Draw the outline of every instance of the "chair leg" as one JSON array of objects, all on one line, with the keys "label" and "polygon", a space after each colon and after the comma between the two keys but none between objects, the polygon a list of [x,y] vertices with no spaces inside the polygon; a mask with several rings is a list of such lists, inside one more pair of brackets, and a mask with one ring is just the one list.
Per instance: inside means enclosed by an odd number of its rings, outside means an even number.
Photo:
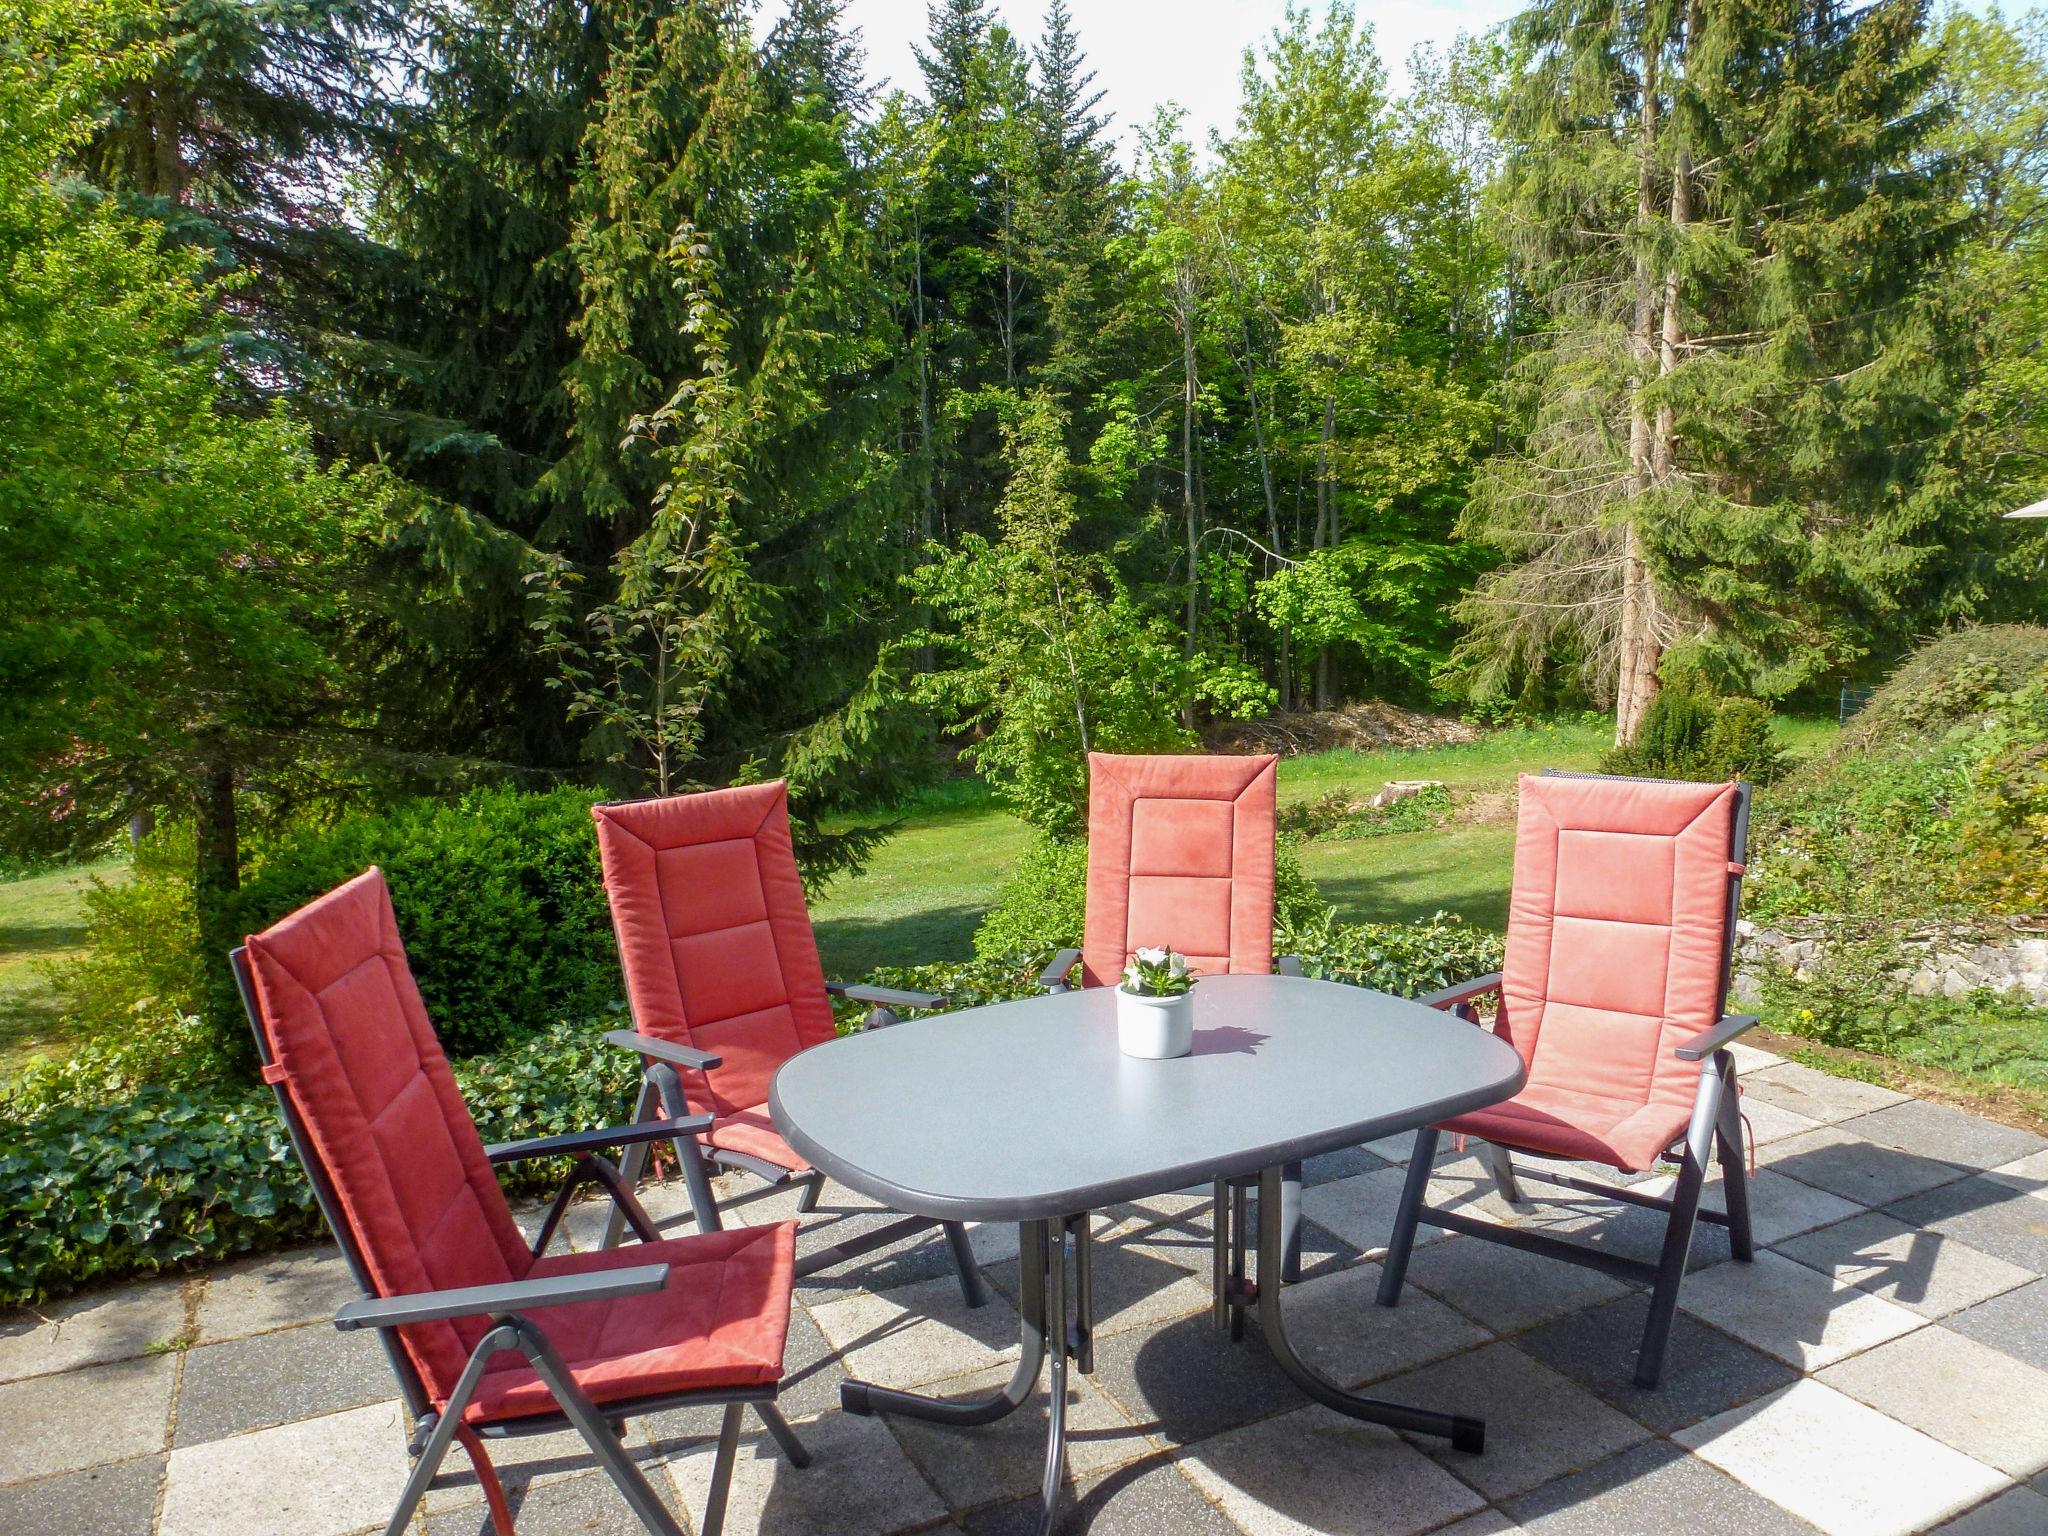
[{"label": "chair leg", "polygon": [[1387,1252],[1382,1262],[1382,1275],[1377,1295],[1378,1305],[1390,1307],[1397,1304],[1402,1290],[1422,1207],[1434,1166],[1439,1133],[1432,1125],[1418,1129]]},{"label": "chair leg", "polygon": [[[518,1334],[519,1348],[567,1418],[651,1536],[683,1536],[683,1532],[642,1471],[621,1446],[617,1427],[604,1418],[578,1385],[544,1334],[522,1319],[506,1325]],[[736,1444],[738,1420],[743,1404],[728,1404],[720,1449],[729,1474],[728,1440]],[[722,1519],[723,1492],[714,1469],[713,1500]],[[706,1536],[718,1531],[717,1520],[706,1518]]]},{"label": "chair leg", "polygon": [[744,1404],[731,1402],[724,1407],[704,1518],[701,1526],[702,1536],[721,1536],[735,1458]]},{"label": "chair leg", "polygon": [[1282,1230],[1281,1282],[1291,1284],[1299,1281],[1301,1273],[1301,1205],[1304,1168],[1300,1161],[1284,1164],[1280,1184],[1280,1210]]},{"label": "chair leg", "polygon": [[1077,1370],[1086,1376],[1094,1373],[1093,1334],[1093,1242],[1092,1237],[1093,1215],[1090,1211],[1070,1220],[1067,1225],[1074,1236],[1075,1272],[1075,1316],[1070,1343]]},{"label": "chair leg", "polygon": [[966,1305],[971,1309],[983,1307],[988,1301],[988,1292],[964,1226],[960,1222],[949,1221],[940,1223],[949,1246]]},{"label": "chair leg", "polygon": [[813,1173],[804,1183],[804,1187],[798,1198],[796,1209],[799,1214],[808,1214],[815,1210],[823,1192],[825,1177],[822,1173]]},{"label": "chair leg", "polygon": [[456,1438],[468,1455],[484,1495],[495,1536],[516,1536],[514,1520],[503,1485],[479,1436],[465,1425],[457,1429]]},{"label": "chair leg", "polygon": [[1754,1254],[1748,1195],[1745,1132],[1732,1055],[1724,1051],[1716,1053],[1716,1069],[1721,1082],[1721,1097],[1716,1138],[1724,1190],[1732,1256],[1739,1262],[1752,1262]]},{"label": "chair leg", "polygon": [[1707,1163],[1716,1137],[1722,1099],[1722,1077],[1712,1062],[1702,1070],[1669,1219],[1634,1378],[1638,1387],[1653,1389],[1660,1379],[1697,1218]]},{"label": "chair leg", "polygon": [[[703,1155],[695,1139],[690,1137],[678,1137],[672,1143],[686,1186],[698,1232],[705,1233],[721,1230],[723,1225]],[[679,1074],[665,1063],[656,1063],[647,1068],[648,1078],[657,1086],[659,1103],[673,1118],[687,1116],[689,1110]]]},{"label": "chair leg", "polygon": [[811,1462],[810,1455],[776,1405],[771,1402],[759,1402],[754,1405],[756,1413],[784,1456],[792,1466],[800,1469],[807,1468]]},{"label": "chair leg", "polygon": [[[647,1143],[637,1143],[626,1148],[619,1165],[622,1181],[628,1189],[637,1189],[648,1160],[649,1152]],[[652,1079],[643,1073],[632,1121],[636,1125],[656,1117],[660,1102],[657,1088]],[[616,1203],[609,1215],[600,1248],[608,1250],[616,1247],[623,1237],[626,1224],[625,1213]]]},{"label": "chair leg", "polygon": [[1519,1206],[1525,1202],[1507,1149],[1494,1143],[1481,1141],[1479,1145],[1480,1154],[1501,1197],[1511,1205]]}]

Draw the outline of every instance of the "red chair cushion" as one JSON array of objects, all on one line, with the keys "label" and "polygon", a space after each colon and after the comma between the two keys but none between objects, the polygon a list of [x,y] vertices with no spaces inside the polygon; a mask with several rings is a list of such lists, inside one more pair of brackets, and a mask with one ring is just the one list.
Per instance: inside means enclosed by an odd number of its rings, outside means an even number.
[{"label": "red chair cushion", "polygon": [[721,1055],[723,1065],[711,1071],[682,1073],[692,1110],[726,1116],[765,1105],[771,1075],[790,1055],[834,1036],[834,1021],[791,843],[785,784],[777,782],[594,808],[604,875],[635,1024],[646,1033]]},{"label": "red chair cushion", "polygon": [[[794,1221],[767,1226],[731,1229],[596,1252],[544,1257],[531,1267],[536,1279],[666,1262],[671,1270],[663,1290],[613,1301],[576,1303],[526,1314],[544,1331],[578,1384],[597,1405],[672,1393],[773,1384],[781,1379],[794,1270]],[[476,1425],[554,1411],[556,1401],[522,1356],[505,1353],[486,1371],[464,1419]]]},{"label": "red chair cushion", "polygon": [[[525,1241],[514,1223],[411,977],[383,876],[375,867],[246,941],[261,1025],[273,1060],[360,1247],[377,1294],[390,1295],[504,1282],[524,1277],[531,1261]],[[445,1400],[488,1320],[408,1326],[400,1336],[431,1395]]]},{"label": "red chair cushion", "polygon": [[1447,1123],[1445,1128],[1560,1156],[1600,1161],[1632,1172],[1645,1168],[1683,1132],[1689,1119],[1700,1068],[1673,1056],[1676,1044],[1718,1021],[1726,990],[1728,905],[1737,785],[1523,775],[1500,1011],[1494,1027],[1524,1057],[1529,1079],[1517,1098]]},{"label": "red chair cushion", "polygon": [[1132,756],[1090,754],[1089,864],[1082,969],[1083,986],[1115,984],[1135,949],[1164,945],[1184,954],[1198,973],[1269,973],[1272,968],[1276,756]]},{"label": "red chair cushion", "polygon": [[751,1156],[793,1171],[806,1171],[809,1166],[807,1160],[795,1152],[777,1131],[767,1110],[763,1107],[744,1111],[717,1119],[703,1138],[712,1146]]}]

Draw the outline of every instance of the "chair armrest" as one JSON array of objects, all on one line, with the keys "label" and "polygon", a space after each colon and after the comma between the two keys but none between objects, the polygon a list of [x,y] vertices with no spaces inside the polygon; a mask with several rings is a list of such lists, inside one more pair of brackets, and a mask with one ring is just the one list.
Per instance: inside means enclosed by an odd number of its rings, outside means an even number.
[{"label": "chair armrest", "polygon": [[1757,1015],[1740,1014],[1725,1016],[1715,1025],[1695,1035],[1674,1048],[1674,1055],[1680,1060],[1699,1061],[1713,1054],[1759,1022]]},{"label": "chair armrest", "polygon": [[1305,977],[1304,960],[1296,954],[1277,957],[1274,963],[1274,973],[1278,975],[1298,977]]},{"label": "chair armrest", "polygon": [[540,1157],[587,1154],[612,1147],[694,1135],[710,1130],[714,1117],[708,1114],[644,1122],[630,1126],[608,1127],[485,1146],[486,1157],[494,1165]]},{"label": "chair armrest", "polygon": [[630,1029],[607,1031],[602,1037],[605,1042],[676,1067],[708,1071],[722,1065],[722,1058],[716,1055]]},{"label": "chair armrest", "polygon": [[412,1324],[537,1309],[585,1301],[616,1299],[660,1290],[667,1282],[670,1266],[663,1263],[478,1286],[382,1297],[364,1297],[343,1306],[335,1315],[335,1326],[345,1332],[368,1327],[382,1329]]},{"label": "chair armrest", "polygon": [[1415,1000],[1423,1005],[1440,1009],[1451,1008],[1498,989],[1502,980],[1502,972],[1495,971],[1427,994]]},{"label": "chair armrest", "polygon": [[948,1001],[943,995],[915,990],[892,988],[860,983],[827,981],[824,986],[828,994],[849,1000],[892,1009],[936,1009],[945,1007]]},{"label": "chair armrest", "polygon": [[1039,988],[1049,992],[1067,991],[1068,984],[1067,979],[1074,966],[1081,958],[1081,950],[1067,948],[1057,951],[1038,979]]}]

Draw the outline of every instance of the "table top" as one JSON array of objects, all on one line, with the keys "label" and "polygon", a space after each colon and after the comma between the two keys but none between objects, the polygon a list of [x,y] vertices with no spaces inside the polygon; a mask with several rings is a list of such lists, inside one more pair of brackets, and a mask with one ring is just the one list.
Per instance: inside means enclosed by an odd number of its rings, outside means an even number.
[{"label": "table top", "polygon": [[1238,975],[1205,978],[1194,987],[1195,1043],[1191,1056],[1159,1061],[1125,1057],[1117,1046],[1115,988],[1093,988],[925,1017],[816,1045],[784,1063],[771,1084],[770,1108],[781,1134],[816,1168],[849,1188],[909,1214],[951,1219],[1034,1220],[1066,1216],[1127,1200],[1264,1169],[1438,1121],[1511,1096],[1524,1082],[1523,1063],[1509,1044],[1446,1013],[1375,991],[1297,977]]}]

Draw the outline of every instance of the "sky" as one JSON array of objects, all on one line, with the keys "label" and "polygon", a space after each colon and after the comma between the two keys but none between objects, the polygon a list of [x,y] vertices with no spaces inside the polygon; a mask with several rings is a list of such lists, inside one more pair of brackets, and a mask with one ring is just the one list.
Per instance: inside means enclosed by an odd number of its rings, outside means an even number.
[{"label": "sky", "polygon": [[[1195,144],[1205,144],[1210,128],[1229,129],[1238,107],[1240,62],[1244,49],[1266,38],[1283,19],[1284,0],[1069,0],[1075,27],[1119,139],[1128,149],[1132,130],[1149,120],[1156,105],[1171,100],[1187,110],[1186,130]],[[1525,0],[1355,0],[1360,19],[1371,24],[1396,93],[1407,86],[1406,59],[1420,43],[1448,44],[1460,29],[1478,32],[1515,13]],[[922,84],[911,46],[926,34],[926,0],[850,0],[846,19],[862,31],[871,82],[884,79],[914,91]],[[1029,47],[1040,35],[1046,0],[991,0],[991,7]],[[774,0],[764,0],[763,11],[770,18],[779,10]],[[1320,12],[1323,0],[1308,0]]]}]

